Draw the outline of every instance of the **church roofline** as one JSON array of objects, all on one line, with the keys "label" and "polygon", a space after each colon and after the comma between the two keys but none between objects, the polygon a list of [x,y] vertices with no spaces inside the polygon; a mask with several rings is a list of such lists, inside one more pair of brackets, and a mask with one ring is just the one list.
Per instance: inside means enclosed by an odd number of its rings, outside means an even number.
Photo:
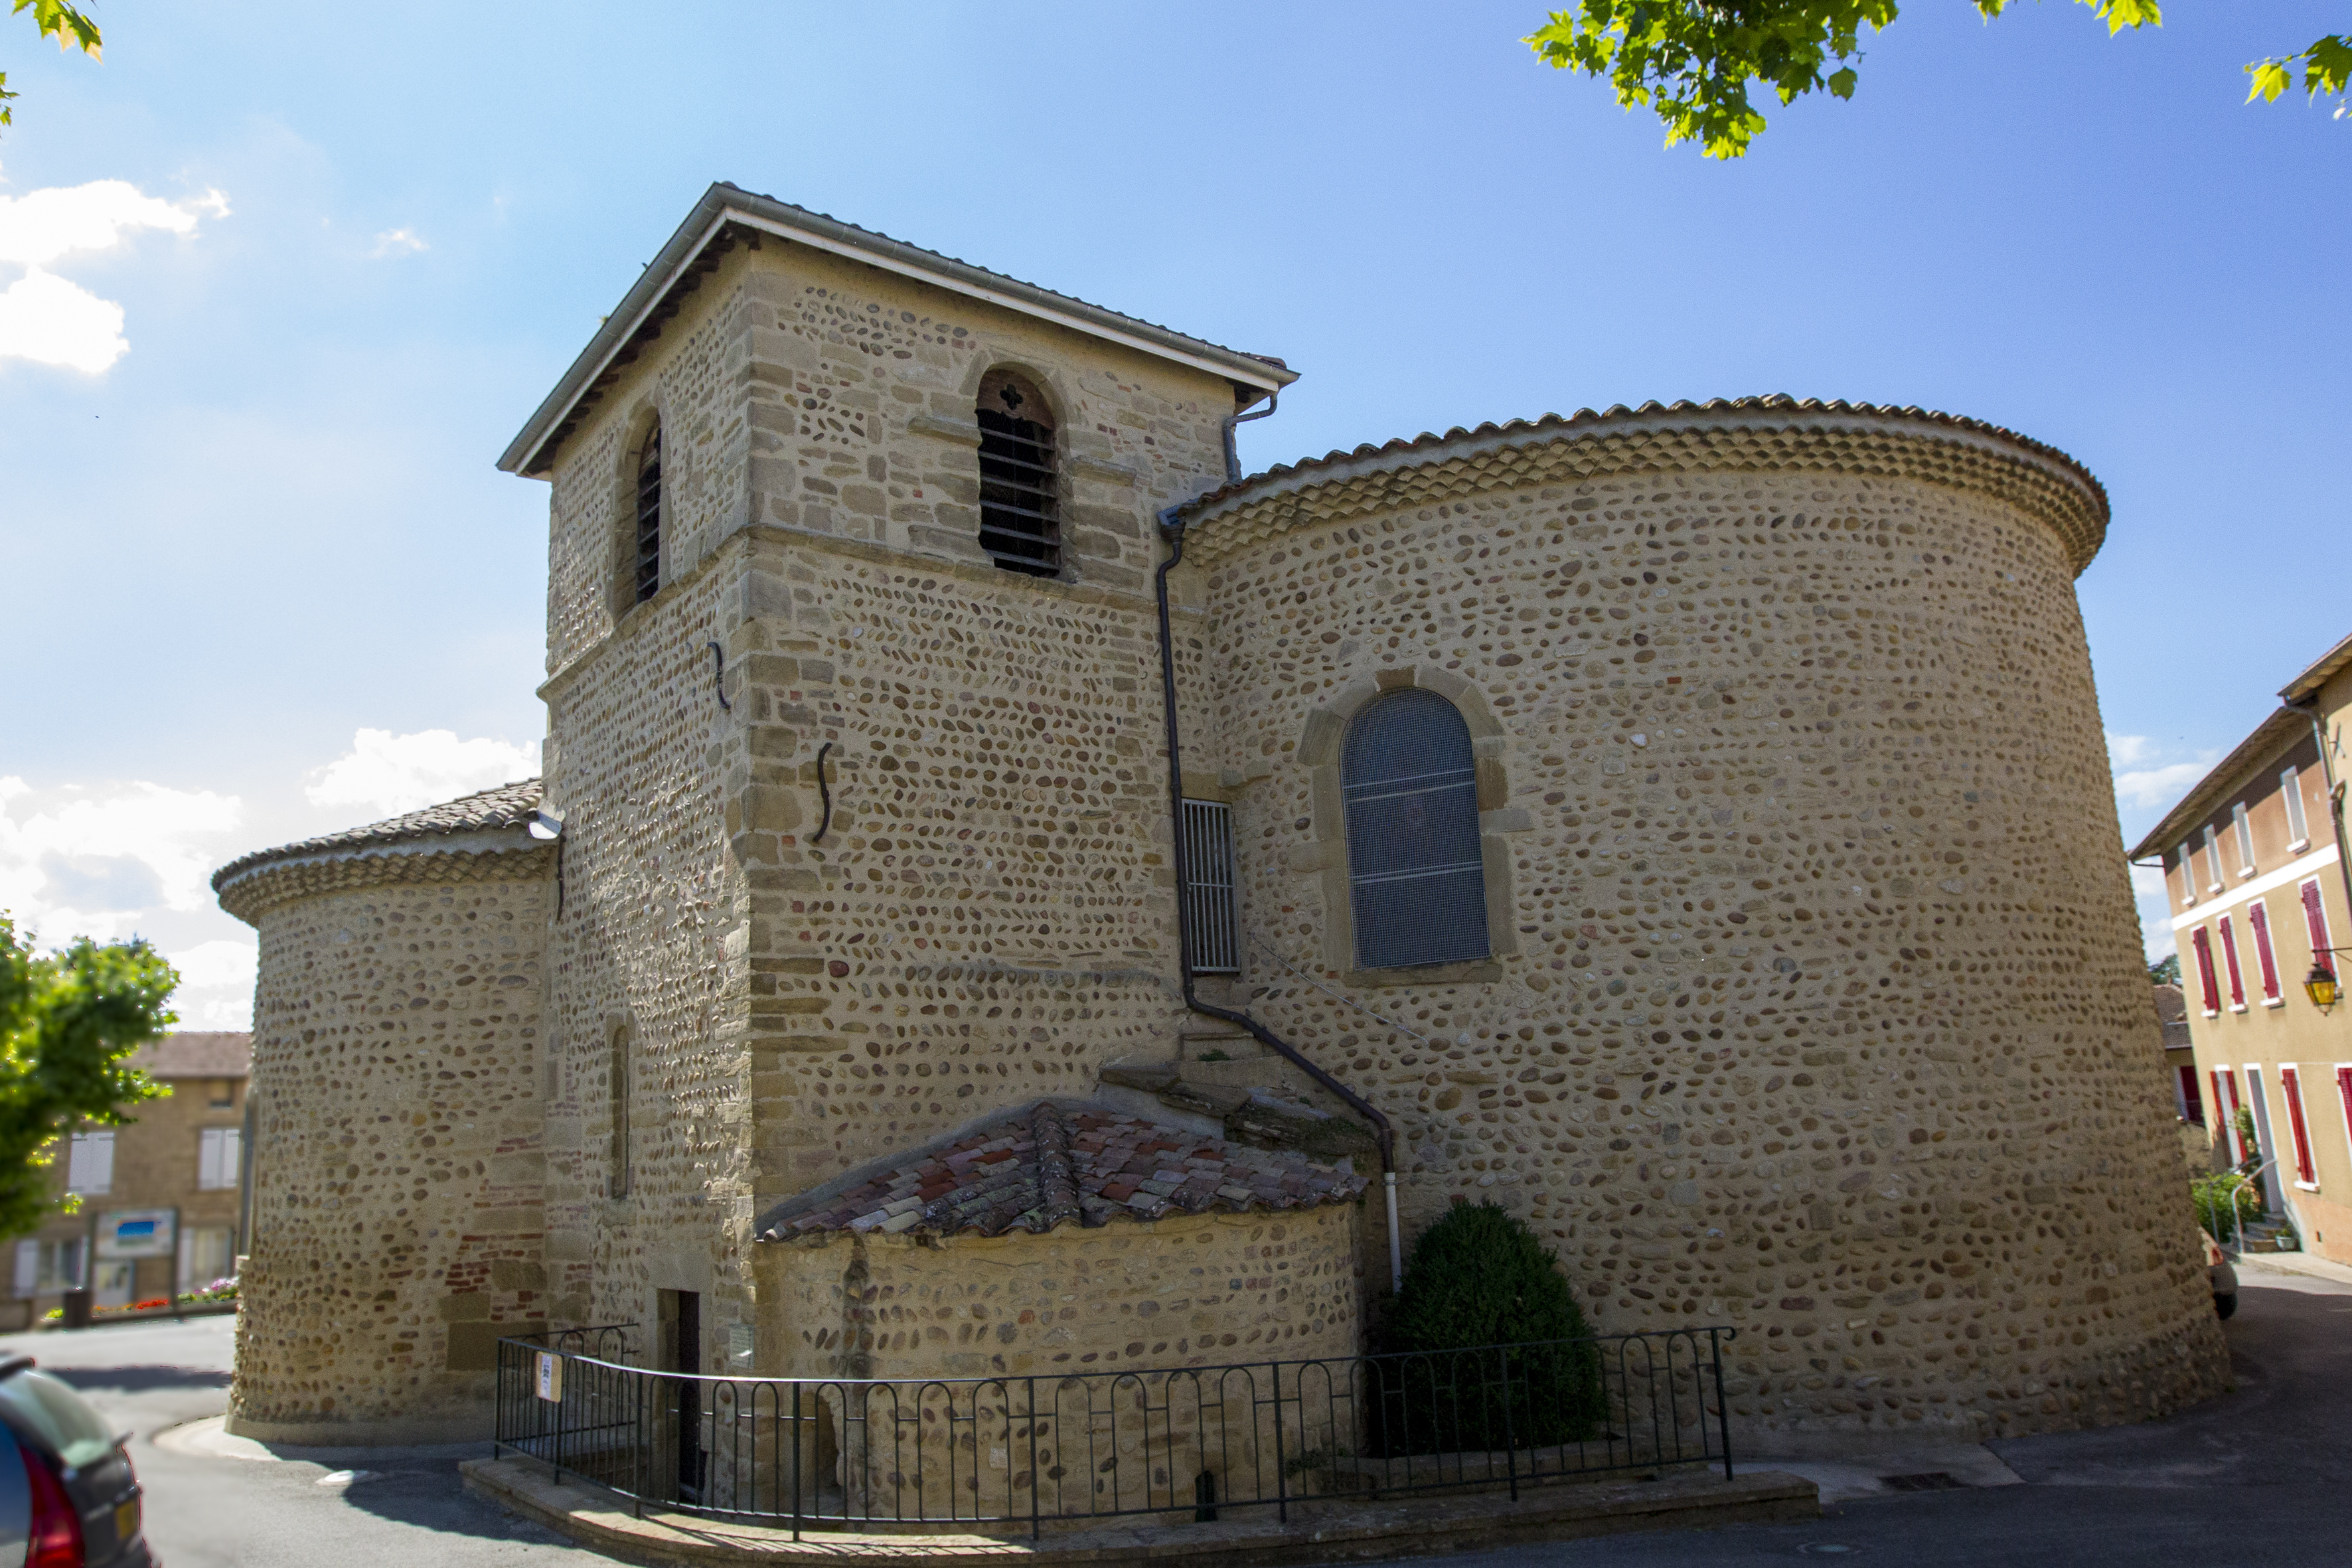
[{"label": "church roofline", "polygon": [[257,871],[278,864],[381,851],[398,846],[419,846],[466,853],[495,852],[516,832],[524,836],[513,847],[543,847],[543,841],[530,838],[527,831],[542,801],[542,781],[533,777],[488,789],[376,823],[249,853],[234,859],[214,874],[210,884],[217,896]]},{"label": "church roofline", "polygon": [[681,285],[693,286],[715,261],[709,254],[732,226],[857,261],[1146,353],[1225,377],[1252,402],[1298,379],[1280,360],[1218,345],[878,234],[720,181],[711,185],[504,451],[497,463],[501,471],[528,475],[543,472],[583,402],[643,336],[650,336],[676,308],[669,300]]},{"label": "church roofline", "polygon": [[[1461,461],[1484,468],[1546,447],[1562,449],[1620,437],[1645,444],[1630,466],[1645,469],[1658,466],[1658,441],[1688,437],[1699,444],[1690,456],[1703,464],[1721,438],[1745,431],[1830,440],[1864,430],[1912,438],[2038,472],[2044,490],[2054,482],[2064,499],[2050,520],[2059,529],[2074,570],[2079,574],[2102,544],[2112,514],[2105,488],[2084,465],[2062,450],[1987,422],[1930,410],[1770,395],[1606,409],[1482,426],[1355,447],[1276,467],[1204,494],[1180,509],[1191,527],[1279,498],[1358,486],[1370,498],[1399,503],[1399,475]],[[1791,467],[1840,466],[1821,454],[1801,458],[1794,451],[1780,454]],[[1725,447],[1727,467],[1754,466]],[[1576,476],[1544,474],[1541,483]]]}]

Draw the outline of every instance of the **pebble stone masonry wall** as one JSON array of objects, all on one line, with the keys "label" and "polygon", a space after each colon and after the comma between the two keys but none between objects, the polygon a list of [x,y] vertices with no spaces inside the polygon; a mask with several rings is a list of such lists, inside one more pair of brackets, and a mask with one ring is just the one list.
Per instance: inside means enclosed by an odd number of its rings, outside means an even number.
[{"label": "pebble stone masonry wall", "polygon": [[[1212,615],[1217,761],[1271,772],[1238,797],[1247,925],[1351,1005],[1270,964],[1252,976],[1261,1016],[1378,1101],[1400,1123],[1408,1233],[1453,1200],[1501,1201],[1552,1239],[1602,1331],[1732,1322],[1734,1413],[1767,1439],[1935,1428],[1979,1436],[2144,1417],[2219,1390],[2227,1363],[2181,1204],[2116,824],[2074,579],[2105,528],[2105,496],[2068,460],[1943,418],[1780,401],[1492,427],[1264,475],[1195,509],[1191,549]],[[1358,976],[1327,942],[1346,889],[1335,792],[1307,758],[1376,691],[1405,684],[1444,690],[1473,715],[1490,872],[1505,872],[1491,965],[1452,984],[1404,971]]]},{"label": "pebble stone masonry wall", "polygon": [[[1171,867],[1159,753],[1151,513],[1217,481],[1229,383],[852,262],[773,243],[732,247],[551,464],[548,801],[564,821],[566,906],[551,936],[548,1220],[550,1285],[572,1321],[654,1322],[660,1289],[705,1293],[706,1365],[761,1315],[749,1256],[752,1215],[837,1173],[1013,1103],[1092,1093],[1100,1064],[1134,1052],[1167,1054],[1175,1028]],[[995,366],[1015,365],[1056,403],[1066,573],[1050,582],[998,571],[979,549],[977,387]],[[609,577],[626,510],[628,458],[656,416],[665,436],[664,587],[645,605],[616,605]],[[614,1186],[614,1036],[626,1037],[631,1110],[625,1195]],[[816,758],[826,746],[832,817],[823,817]]]},{"label": "pebble stone masonry wall", "polygon": [[230,1430],[256,1438],[312,1443],[440,1441],[487,1436],[497,1336],[542,1327],[548,1319],[541,1200],[542,1118],[538,1086],[551,855],[516,831],[504,849],[485,853],[338,854],[258,873],[223,899],[260,934],[252,1090],[256,1110],[251,1250],[243,1273]]}]

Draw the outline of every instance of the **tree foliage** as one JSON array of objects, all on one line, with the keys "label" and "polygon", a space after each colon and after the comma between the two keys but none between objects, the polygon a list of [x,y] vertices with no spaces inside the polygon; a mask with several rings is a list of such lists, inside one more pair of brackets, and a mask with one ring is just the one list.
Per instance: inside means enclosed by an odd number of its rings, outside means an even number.
[{"label": "tree foliage", "polygon": [[158,1037],[176,1020],[167,1003],[179,977],[144,941],[100,944],[83,937],[58,952],[37,956],[6,915],[0,913],[0,1237],[31,1230],[61,1205],[49,1192],[47,1175],[56,1140],[79,1124],[118,1125],[131,1121],[124,1109],[165,1091],[127,1061],[139,1047]]},{"label": "tree foliage", "polygon": [[[56,38],[62,52],[78,48],[93,59],[100,59],[102,41],[100,27],[82,10],[64,0],[11,0],[11,16],[29,12],[40,37]],[[14,123],[8,101],[20,95],[7,89],[5,71],[0,71],[0,126]]]},{"label": "tree foliage", "polygon": [[[1785,105],[1816,90],[1850,100],[1855,89],[1863,29],[1884,30],[1897,19],[1899,0],[1578,0],[1524,40],[1546,64],[1610,80],[1621,107],[1650,106],[1667,128],[1667,144],[1697,140],[1708,157],[1741,157],[1767,122],[1749,97],[1750,83],[1760,82]],[[2352,60],[2352,38],[2328,35],[2296,55],[2250,64],[2253,97],[2273,101],[2294,85],[2298,68],[2306,92],[2342,94]],[[2114,32],[2162,25],[2158,0],[2079,0]],[[1988,21],[2002,13],[2011,0],[1970,0]]]},{"label": "tree foliage", "polygon": [[2163,959],[2147,963],[2147,972],[2152,984],[2179,985],[2181,982],[2179,953],[2167,954]]}]

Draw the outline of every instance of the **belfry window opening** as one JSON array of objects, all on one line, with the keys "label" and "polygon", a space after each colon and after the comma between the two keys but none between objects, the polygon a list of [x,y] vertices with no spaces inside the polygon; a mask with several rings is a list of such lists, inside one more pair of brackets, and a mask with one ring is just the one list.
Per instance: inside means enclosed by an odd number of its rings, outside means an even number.
[{"label": "belfry window opening", "polygon": [[975,412],[980,429],[981,517],[980,543],[999,568],[1040,576],[1058,576],[1061,569],[1058,516],[1059,484],[1055,460],[1055,430],[1049,406],[1034,384],[1008,370],[994,370],[983,377]]},{"label": "belfry window opening", "polygon": [[640,450],[636,467],[635,498],[634,603],[642,603],[653,597],[660,586],[660,557],[663,503],[662,469],[662,431],[657,422],[647,435]]}]

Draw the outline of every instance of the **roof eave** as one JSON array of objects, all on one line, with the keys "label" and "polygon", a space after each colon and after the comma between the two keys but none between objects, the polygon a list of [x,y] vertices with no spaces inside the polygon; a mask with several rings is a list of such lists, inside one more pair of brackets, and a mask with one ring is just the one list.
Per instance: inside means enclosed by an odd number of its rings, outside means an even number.
[{"label": "roof eave", "polygon": [[2305,703],[2314,697],[2326,683],[2352,664],[2352,636],[2347,636],[2279,690],[2281,700],[2292,706]]},{"label": "roof eave", "polygon": [[720,181],[710,186],[501,455],[497,465],[501,471],[522,474],[542,471],[537,460],[542,445],[631,341],[704,249],[730,223],[892,272],[1227,379],[1237,386],[1265,396],[1297,381],[1298,372],[1160,328],[761,196]]},{"label": "roof eave", "polygon": [[2200,822],[2209,814],[2215,801],[2230,793],[2257,762],[2293,743],[2293,738],[2307,733],[2310,715],[2301,709],[2284,708],[2274,710],[2228,754],[2201,778],[2126,857],[2135,862],[2179,844],[2184,831]]}]

